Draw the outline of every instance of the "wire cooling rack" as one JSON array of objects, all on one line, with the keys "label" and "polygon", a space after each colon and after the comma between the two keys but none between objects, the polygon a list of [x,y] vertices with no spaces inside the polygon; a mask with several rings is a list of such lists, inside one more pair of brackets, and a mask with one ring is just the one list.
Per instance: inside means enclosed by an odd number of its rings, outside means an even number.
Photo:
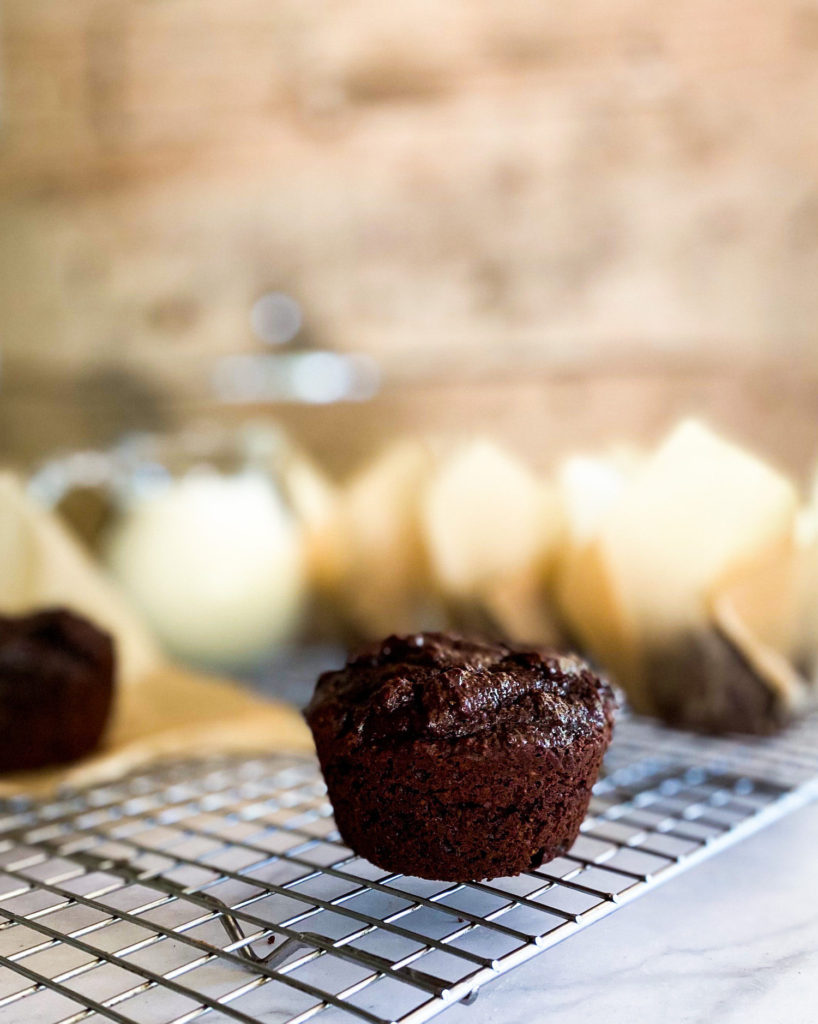
[{"label": "wire cooling rack", "polygon": [[667,878],[818,794],[818,718],[812,717],[776,740],[749,741],[694,738],[635,719],[621,721],[580,838],[567,855],[520,876],[466,885],[428,881],[384,872],[354,855],[338,838],[315,761],[274,756],[175,763],[41,803],[7,801],[0,812],[0,1024],[46,1024],[115,1021],[125,1024],[340,1022],[426,1021],[455,1001],[473,998],[481,985],[552,946]]}]

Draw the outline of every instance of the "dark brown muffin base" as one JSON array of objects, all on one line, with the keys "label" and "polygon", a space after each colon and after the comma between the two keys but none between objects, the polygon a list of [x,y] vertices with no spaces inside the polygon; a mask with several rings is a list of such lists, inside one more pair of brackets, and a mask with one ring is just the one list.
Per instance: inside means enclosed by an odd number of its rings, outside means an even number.
[{"label": "dark brown muffin base", "polygon": [[394,751],[372,752],[368,759],[367,782],[363,784],[359,767],[339,761],[325,767],[325,776],[339,831],[346,844],[374,864],[389,871],[441,880],[466,881],[515,875],[538,866],[567,851],[576,838],[588,808],[591,792],[586,780],[595,781],[610,737],[606,735],[577,739],[568,750],[522,747],[502,752],[502,771],[496,770],[497,751],[486,750],[484,739],[462,741],[447,754],[429,751],[424,743],[412,744]]},{"label": "dark brown muffin base", "polygon": [[673,727],[711,734],[742,733],[769,735],[783,728],[791,717],[793,709],[786,704],[782,693],[760,676],[738,651],[714,628],[680,635],[674,644],[651,650],[646,658],[645,685],[642,691],[630,694],[632,706],[638,713],[656,716]]}]

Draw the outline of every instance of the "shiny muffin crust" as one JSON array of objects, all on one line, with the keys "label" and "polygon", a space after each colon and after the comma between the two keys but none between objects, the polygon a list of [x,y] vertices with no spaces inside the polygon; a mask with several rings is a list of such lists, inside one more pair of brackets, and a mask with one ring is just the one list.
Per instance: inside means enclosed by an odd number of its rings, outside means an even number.
[{"label": "shiny muffin crust", "polygon": [[355,851],[388,870],[457,881],[517,874],[564,852],[576,837],[612,730],[614,701],[610,688],[579,659],[549,650],[529,650],[432,633],[393,637],[352,657],[341,671],[323,674],[305,715],[313,733],[341,836]]}]

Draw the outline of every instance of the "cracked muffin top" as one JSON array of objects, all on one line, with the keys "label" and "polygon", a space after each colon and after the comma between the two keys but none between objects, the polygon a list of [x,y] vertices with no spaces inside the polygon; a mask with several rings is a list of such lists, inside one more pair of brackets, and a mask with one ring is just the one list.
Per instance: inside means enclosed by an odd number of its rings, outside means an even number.
[{"label": "cracked muffin top", "polygon": [[549,649],[514,647],[499,643],[474,641],[443,633],[417,633],[404,636],[392,636],[351,656],[343,669],[322,674],[305,714],[313,731],[325,732],[350,750],[362,745],[381,746],[415,740],[446,742],[490,732],[498,734],[505,742],[535,743],[544,747],[565,747],[579,737],[602,731],[612,721],[615,703],[611,688],[579,658]]}]

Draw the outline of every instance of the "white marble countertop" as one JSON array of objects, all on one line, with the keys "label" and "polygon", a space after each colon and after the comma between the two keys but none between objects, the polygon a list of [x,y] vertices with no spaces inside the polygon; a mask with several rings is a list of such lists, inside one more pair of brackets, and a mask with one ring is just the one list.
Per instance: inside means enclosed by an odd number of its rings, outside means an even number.
[{"label": "white marble countertop", "polygon": [[458,1005],[444,1012],[440,1024],[590,1024],[815,1024],[818,1020],[818,802],[777,821],[759,833],[696,866],[482,989],[474,1005]]}]

